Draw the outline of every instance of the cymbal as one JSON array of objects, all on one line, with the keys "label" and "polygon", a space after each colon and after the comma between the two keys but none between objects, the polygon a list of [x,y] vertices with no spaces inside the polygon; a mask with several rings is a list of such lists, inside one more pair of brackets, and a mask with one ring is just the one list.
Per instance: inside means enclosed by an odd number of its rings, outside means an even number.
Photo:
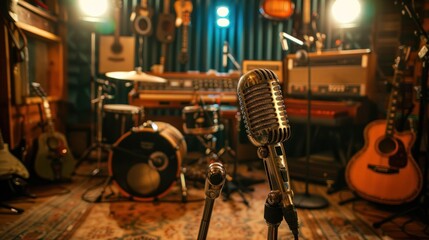
[{"label": "cymbal", "polygon": [[119,80],[125,80],[141,82],[158,83],[164,83],[168,81],[164,78],[147,74],[138,69],[135,71],[125,71],[107,72],[106,75],[108,77]]}]

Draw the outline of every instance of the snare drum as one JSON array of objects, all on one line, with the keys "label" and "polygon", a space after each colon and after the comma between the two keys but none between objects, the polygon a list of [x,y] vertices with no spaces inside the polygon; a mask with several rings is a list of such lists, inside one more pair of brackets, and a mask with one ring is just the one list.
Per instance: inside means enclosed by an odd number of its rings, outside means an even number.
[{"label": "snare drum", "polygon": [[219,122],[219,110],[218,105],[208,105],[203,107],[199,106],[187,106],[183,109],[182,113],[182,117],[184,121],[183,128],[184,132],[188,134],[202,135],[203,134],[211,134],[217,132],[219,129],[218,120]]},{"label": "snare drum", "polygon": [[135,106],[123,104],[107,104],[103,106],[103,141],[107,143],[112,144],[121,136],[131,129],[132,127],[136,127],[143,123],[144,112],[143,109],[144,108]]},{"label": "snare drum", "polygon": [[180,131],[168,123],[147,121],[139,127],[133,129],[122,136],[112,147],[112,151],[110,151],[108,166],[109,172],[122,194],[128,197],[132,197],[137,200],[150,200],[164,196],[173,185],[179,177],[182,161],[187,152],[187,146],[184,138]]}]

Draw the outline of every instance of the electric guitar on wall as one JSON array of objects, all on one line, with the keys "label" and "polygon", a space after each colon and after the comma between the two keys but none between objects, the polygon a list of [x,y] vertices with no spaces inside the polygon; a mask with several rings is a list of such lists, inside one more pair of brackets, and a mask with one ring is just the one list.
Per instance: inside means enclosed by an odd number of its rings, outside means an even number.
[{"label": "electric guitar on wall", "polygon": [[182,43],[181,52],[179,56],[179,61],[182,65],[187,63],[189,59],[188,50],[188,31],[190,23],[190,16],[192,12],[193,8],[192,2],[189,0],[176,0],[174,7],[177,14],[176,21],[176,26],[178,25],[182,25]]},{"label": "electric guitar on wall", "polygon": [[390,95],[387,116],[387,120],[376,120],[370,123],[365,127],[364,134],[365,146],[353,156],[346,167],[345,177],[349,188],[363,198],[374,202],[393,205],[406,203],[415,199],[422,189],[422,174],[418,165],[411,155],[411,148],[415,140],[415,136],[414,132],[408,131],[398,132],[395,128],[396,115],[398,100],[399,85],[403,76],[403,71],[405,68],[405,63],[409,56],[410,48],[400,45],[394,66],[395,71],[393,79],[393,88]]},{"label": "electric guitar on wall", "polygon": [[61,133],[55,131],[54,125],[48,100],[44,91],[41,87],[39,83],[32,82],[32,88],[37,95],[42,99],[42,104],[43,106],[47,124],[47,130],[38,137],[36,144],[37,147],[34,162],[34,172],[41,178],[47,180],[56,181],[69,180],[73,173],[76,162],[69,149],[65,136]]}]

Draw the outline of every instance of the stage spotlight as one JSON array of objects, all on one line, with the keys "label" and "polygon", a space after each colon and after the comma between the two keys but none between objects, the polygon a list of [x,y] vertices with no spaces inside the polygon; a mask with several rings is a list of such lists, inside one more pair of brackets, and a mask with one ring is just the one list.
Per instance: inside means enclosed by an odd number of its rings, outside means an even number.
[{"label": "stage spotlight", "polygon": [[217,15],[217,19],[216,21],[218,26],[221,27],[227,27],[230,25],[229,14],[229,8],[225,6],[219,6],[216,10]]}]

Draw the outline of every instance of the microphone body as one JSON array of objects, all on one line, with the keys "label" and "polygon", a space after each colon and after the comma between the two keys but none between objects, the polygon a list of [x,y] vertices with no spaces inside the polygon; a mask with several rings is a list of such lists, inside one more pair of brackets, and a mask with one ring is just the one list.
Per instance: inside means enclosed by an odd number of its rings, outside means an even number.
[{"label": "microphone body", "polygon": [[227,63],[229,50],[229,46],[227,41],[224,41],[223,50],[222,63],[223,67],[227,67]]},{"label": "microphone body", "polygon": [[255,69],[244,74],[239,81],[237,90],[240,107],[246,128],[247,135],[252,144],[258,147],[284,142],[290,137],[290,127],[288,121],[280,84],[277,77],[273,71],[266,69]]},{"label": "microphone body", "polygon": [[280,192],[281,198],[280,202],[284,218],[296,239],[298,235],[298,220],[293,201],[293,193],[291,189],[285,151],[282,143],[290,137],[290,129],[283,97],[281,87],[276,74],[272,71],[267,69],[255,69],[248,72],[241,77],[238,84],[237,90],[240,107],[248,137],[252,144],[258,147],[258,157],[263,159],[265,169],[269,184],[271,190]]}]

